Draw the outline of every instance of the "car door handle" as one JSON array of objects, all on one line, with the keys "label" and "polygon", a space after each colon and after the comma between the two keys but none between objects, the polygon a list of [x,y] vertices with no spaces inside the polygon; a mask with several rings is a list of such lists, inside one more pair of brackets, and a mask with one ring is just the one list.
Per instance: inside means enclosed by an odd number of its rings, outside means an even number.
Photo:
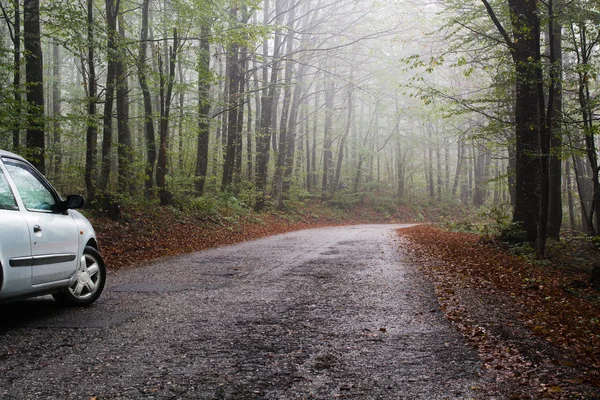
[{"label": "car door handle", "polygon": [[41,227],[38,225],[34,225],[33,229],[34,233],[38,233],[42,231]]}]

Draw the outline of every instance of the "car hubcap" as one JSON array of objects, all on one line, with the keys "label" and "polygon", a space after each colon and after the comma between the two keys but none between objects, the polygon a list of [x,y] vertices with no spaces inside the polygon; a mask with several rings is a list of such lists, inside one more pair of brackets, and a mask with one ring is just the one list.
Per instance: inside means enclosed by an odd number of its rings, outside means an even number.
[{"label": "car hubcap", "polygon": [[98,289],[101,277],[99,268],[96,259],[90,255],[84,254],[81,258],[79,268],[75,279],[73,283],[69,288],[69,290],[74,297],[80,299],[85,299],[91,297]]}]

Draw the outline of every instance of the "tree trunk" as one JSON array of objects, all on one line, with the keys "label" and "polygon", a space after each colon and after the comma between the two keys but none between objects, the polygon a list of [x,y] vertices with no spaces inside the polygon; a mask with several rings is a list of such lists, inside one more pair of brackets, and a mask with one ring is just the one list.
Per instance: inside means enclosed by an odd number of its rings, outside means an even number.
[{"label": "tree trunk", "polygon": [[507,180],[509,192],[510,202],[511,206],[515,207],[516,197],[516,183],[515,185],[516,177],[516,149],[513,143],[509,141],[507,148],[508,158],[508,163],[506,172],[507,174]]},{"label": "tree trunk", "polygon": [[348,108],[347,119],[345,129],[339,145],[337,164],[336,164],[334,180],[333,189],[334,192],[340,189],[340,184],[342,164],[344,156],[344,149],[346,145],[347,138],[350,133],[351,124],[353,116],[352,114],[353,110],[353,86],[352,82],[353,78],[353,71],[351,71],[350,80],[347,99],[348,99]]},{"label": "tree trunk", "polygon": [[[239,45],[235,42],[229,45],[226,60],[226,74],[229,85],[229,97],[227,119],[227,138],[221,185],[221,191],[229,190],[233,182],[236,162],[236,153],[238,140],[237,136],[242,134],[238,130],[238,115],[239,99],[240,79],[239,70],[240,66],[239,61]],[[230,10],[230,15],[232,19],[237,20],[237,8],[233,7]]]},{"label": "tree trunk", "polygon": [[[273,185],[273,199],[276,206],[279,209],[283,208],[282,198],[283,186],[283,178],[286,166],[287,148],[288,143],[287,138],[288,119],[289,115],[292,96],[292,87],[291,82],[293,73],[294,59],[288,59],[285,64],[284,81],[284,90],[279,129],[279,146],[277,156],[277,160]],[[289,11],[287,33],[285,41],[286,47],[286,54],[292,55],[294,43],[294,30],[295,8],[292,6]]]},{"label": "tree trunk", "polygon": [[172,194],[168,189],[166,185],[167,167],[167,162],[169,131],[169,119],[172,96],[172,92],[175,80],[175,74],[177,53],[179,49],[179,40],[176,28],[173,28],[173,43],[168,52],[169,56],[167,66],[168,70],[166,75],[160,59],[159,61],[160,89],[160,114],[159,149],[156,174],[156,181],[159,191],[160,205],[169,205],[172,201]]},{"label": "tree trunk", "polygon": [[570,160],[566,160],[565,165],[565,188],[567,195],[569,215],[570,229],[575,232],[576,226],[574,210],[574,202],[572,189]]},{"label": "tree trunk", "polygon": [[489,179],[489,163],[491,159],[487,150],[484,146],[478,145],[476,148],[477,152],[474,158],[474,183],[473,204],[475,207],[479,207],[485,203],[487,196],[487,183]]},{"label": "tree trunk", "polygon": [[[551,11],[552,19],[549,24],[551,46],[550,51],[550,93],[552,93],[552,99],[549,99],[547,119],[550,129],[549,179],[548,228],[547,234],[549,238],[557,239],[559,238],[563,215],[562,210],[562,194],[561,190],[562,180],[562,150],[563,146],[562,131],[562,108],[563,103],[562,98],[562,26],[556,22],[553,14]],[[548,4],[553,4],[552,0]]]},{"label": "tree trunk", "polygon": [[61,174],[62,155],[61,140],[61,99],[59,82],[61,78],[60,73],[60,49],[59,44],[55,41],[53,44],[53,67],[52,72],[53,76],[52,89],[52,106],[53,128],[53,174],[56,178],[60,178]]},{"label": "tree trunk", "polygon": [[95,192],[96,188],[95,183],[97,152],[97,126],[96,115],[97,87],[95,69],[93,18],[93,10],[94,0],[87,0],[87,34],[88,46],[87,73],[87,106],[88,116],[86,139],[86,158],[84,178],[87,192],[88,200],[93,201],[95,197]]},{"label": "tree trunk", "polygon": [[427,159],[427,179],[429,190],[429,194],[431,199],[435,199],[435,186],[434,182],[433,161],[433,148],[432,150],[433,142],[433,127],[431,123],[427,123],[427,129],[426,127],[428,136],[427,147],[428,151],[426,159]]},{"label": "tree trunk", "polygon": [[[252,182],[254,177],[253,164],[253,132],[252,128],[254,121],[253,119],[255,114],[260,112],[259,106],[260,100],[259,98],[257,103],[256,101],[255,111],[253,113],[251,96],[250,89],[250,78],[247,81],[247,90],[248,94],[246,99],[247,103],[247,116],[246,139],[246,178],[247,182]],[[255,89],[256,91],[258,85],[256,80],[254,80]],[[254,69],[254,75],[256,72]],[[255,92],[256,95],[259,92]],[[256,125],[254,128],[256,129]]]},{"label": "tree trunk", "polygon": [[462,172],[462,169],[464,161],[464,143],[461,137],[457,142],[457,159],[456,172],[452,189],[452,199],[456,199],[456,195]]},{"label": "tree trunk", "polygon": [[27,123],[26,140],[27,154],[31,162],[41,173],[45,173],[45,141],[44,108],[43,61],[43,57],[41,44],[40,27],[39,0],[24,0],[24,43],[26,70],[26,79],[27,89],[26,93],[27,107]]},{"label": "tree trunk", "polygon": [[[271,137],[274,135],[272,122],[276,113],[276,108],[274,105],[274,100],[279,67],[280,60],[279,58],[281,42],[281,32],[280,28],[276,28],[274,42],[271,70],[270,78],[267,61],[269,44],[267,38],[263,42],[263,60],[262,78],[265,83],[268,82],[263,88],[261,95],[261,99],[260,132],[258,132],[256,143],[257,149],[256,163],[257,165],[256,184],[258,195],[254,208],[257,212],[261,210],[265,207],[266,195],[266,187],[268,179],[268,166],[271,144]],[[281,11],[282,6],[281,4],[282,0],[274,0],[275,7],[276,23],[277,27],[281,26],[283,14]],[[264,24],[268,26],[269,20],[268,13],[269,5],[269,0],[264,0]]]},{"label": "tree trunk", "polygon": [[[290,115],[288,124],[287,137],[286,151],[285,168],[284,172],[282,197],[286,198],[291,188],[295,157],[296,153],[295,148],[296,143],[299,107],[300,107],[303,84],[303,79],[306,69],[304,65],[300,65],[298,73],[298,78],[294,88],[293,99],[290,110]],[[300,146],[302,146],[302,136],[300,139]]]},{"label": "tree trunk", "polygon": [[183,125],[184,119],[185,89],[186,82],[184,73],[182,60],[181,57],[178,61],[177,66],[179,78],[179,83],[180,87],[179,92],[179,100],[178,109],[179,113],[178,120],[178,172],[181,177],[189,175],[185,173],[185,161],[184,157],[185,153],[184,145],[184,137],[183,133],[184,129]]},{"label": "tree trunk", "polygon": [[536,241],[538,230],[538,222],[540,214],[540,161],[539,157],[540,143],[539,134],[540,130],[538,94],[538,78],[536,66],[539,62],[539,48],[540,44],[538,11],[536,2],[521,0],[509,0],[509,4],[512,14],[520,17],[513,19],[515,49],[513,56],[517,80],[516,87],[515,119],[516,125],[516,179],[515,183],[516,195],[513,221],[520,224],[527,234],[527,240],[532,243]]},{"label": "tree trunk", "polygon": [[513,16],[511,20],[513,36],[512,40],[500,24],[487,0],[482,0],[489,15],[511,50],[516,77],[515,126],[516,167],[515,172],[515,205],[513,215],[513,222],[520,224],[526,233],[527,241],[535,243],[538,233],[538,225],[540,214],[540,159],[539,155],[540,147],[540,114],[538,90],[540,59],[540,27],[539,12],[536,2],[524,0],[508,0],[509,9]]},{"label": "tree trunk", "polygon": [[[242,47],[240,51],[240,55],[238,75],[239,82],[238,99],[236,108],[238,113],[236,121],[237,121],[235,139],[235,144],[234,181],[237,185],[241,182],[242,178],[243,148],[243,136],[244,114],[244,102],[246,99],[245,91],[247,83],[247,75],[248,51],[246,47]],[[245,10],[242,12],[243,20],[244,16]],[[246,23],[247,19],[241,22]]]},{"label": "tree trunk", "polygon": [[[116,95],[118,142],[117,154],[118,160],[118,186],[120,193],[125,194],[125,193],[134,194],[134,186],[131,177],[131,170],[133,163],[133,151],[131,143],[131,138],[129,114],[129,100],[128,69],[126,63],[126,53],[124,49],[120,48],[115,70],[116,78]],[[124,21],[121,15],[119,18],[119,39],[125,39]]]},{"label": "tree trunk", "polygon": [[441,202],[442,196],[442,188],[443,184],[442,173],[441,160],[440,149],[438,144],[436,144],[435,153],[436,153],[437,173],[437,198],[438,202]]},{"label": "tree trunk", "polygon": [[99,182],[99,191],[104,192],[107,190],[110,177],[112,156],[112,147],[113,141],[112,130],[114,93],[116,81],[116,70],[118,58],[117,27],[117,18],[119,11],[119,6],[120,0],[105,0],[107,24],[107,50],[108,54],[103,121],[103,132],[102,145],[101,168]]},{"label": "tree trunk", "polygon": [[138,77],[143,96],[146,150],[145,183],[145,192],[146,198],[150,198],[154,185],[154,168],[156,160],[156,147],[152,105],[152,97],[147,80],[146,70],[147,66],[147,49],[148,31],[149,9],[149,0],[143,0],[142,7],[142,25],[140,37],[140,46],[138,60]]},{"label": "tree trunk", "polygon": [[318,116],[318,112],[320,104],[320,92],[317,90],[315,94],[314,105],[314,111],[312,135],[311,158],[311,176],[308,178],[312,180],[312,186],[316,188],[318,185],[317,160],[317,132],[319,124]]},{"label": "tree trunk", "polygon": [[[591,168],[591,173],[593,192],[591,205],[587,219],[588,234],[593,235],[597,234],[600,228],[600,192],[599,171],[593,123],[594,121],[594,115],[591,104],[591,98],[589,84],[590,77],[587,68],[580,68],[584,72],[579,72],[579,88],[578,93],[581,110],[584,129],[584,141],[589,165]],[[590,61],[588,49],[586,45],[585,31],[581,33],[582,37],[581,48],[578,55],[579,63],[583,66],[588,66]]]},{"label": "tree trunk", "polygon": [[326,114],[324,124],[324,137],[323,160],[322,192],[322,198],[325,200],[329,198],[330,186],[331,186],[330,179],[330,174],[332,166],[332,153],[331,148],[332,142],[331,137],[333,124],[334,92],[334,84],[330,82],[325,82],[325,102]]},{"label": "tree trunk", "polygon": [[[593,224],[591,227],[589,215],[592,208],[593,196],[593,188],[589,164],[587,159],[585,159],[576,154],[572,155],[576,183],[580,202],[580,207],[582,222],[582,231],[589,234],[593,229]],[[576,144],[579,149],[584,144]]]},{"label": "tree trunk", "polygon": [[209,150],[210,116],[210,83],[211,79],[210,68],[210,28],[206,25],[201,26],[201,33],[198,58],[199,62],[198,69],[198,133],[197,156],[195,175],[195,184],[196,194],[201,197],[204,193],[204,188],[207,174]]},{"label": "tree trunk", "polygon": [[20,0],[13,0],[14,16],[13,58],[13,86],[15,106],[14,111],[14,122],[12,138],[13,145],[12,146],[14,151],[17,152],[20,145],[20,132],[22,125],[22,111],[21,78],[21,35]]}]

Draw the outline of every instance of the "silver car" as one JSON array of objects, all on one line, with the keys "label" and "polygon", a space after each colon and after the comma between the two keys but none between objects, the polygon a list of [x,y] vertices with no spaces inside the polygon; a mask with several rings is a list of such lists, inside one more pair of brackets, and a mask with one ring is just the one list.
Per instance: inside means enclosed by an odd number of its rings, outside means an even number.
[{"label": "silver car", "polygon": [[94,302],[100,295],[105,285],[106,275],[105,265],[99,252],[94,230],[90,223],[82,214],[74,210],[84,205],[84,197],[77,195],[69,195],[64,201],[49,182],[25,159],[15,154],[0,150],[0,302],[4,302],[42,295],[52,294],[55,299],[63,304],[77,306],[86,306]]}]

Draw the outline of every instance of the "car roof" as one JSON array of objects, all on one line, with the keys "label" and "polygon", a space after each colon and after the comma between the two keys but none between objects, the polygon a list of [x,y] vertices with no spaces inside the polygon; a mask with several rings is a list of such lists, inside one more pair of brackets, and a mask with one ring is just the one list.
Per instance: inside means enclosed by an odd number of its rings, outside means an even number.
[{"label": "car roof", "polygon": [[14,153],[0,149],[0,157],[8,157],[18,159],[23,161],[27,161],[24,158]]}]

